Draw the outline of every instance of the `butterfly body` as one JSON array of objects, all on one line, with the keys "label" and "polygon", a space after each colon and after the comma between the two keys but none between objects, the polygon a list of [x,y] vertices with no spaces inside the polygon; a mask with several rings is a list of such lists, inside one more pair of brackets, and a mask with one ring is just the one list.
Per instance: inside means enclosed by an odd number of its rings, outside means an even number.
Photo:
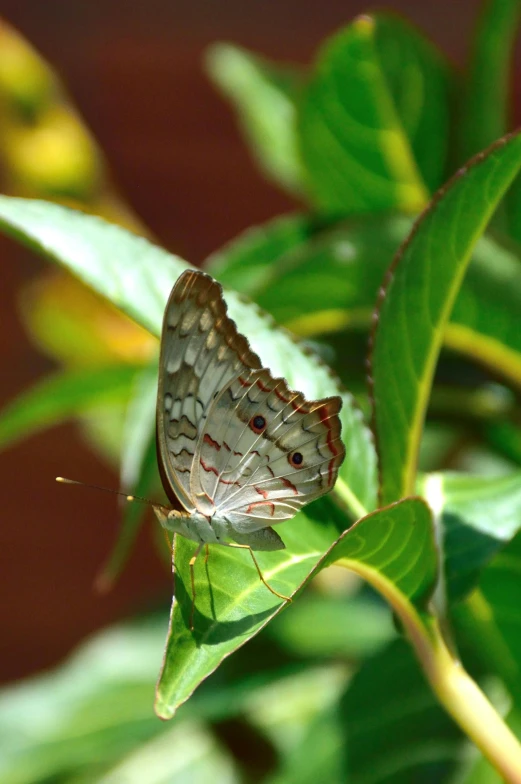
[{"label": "butterfly body", "polygon": [[235,531],[230,521],[216,516],[208,517],[196,512],[191,514],[174,510],[168,510],[155,504],[154,510],[159,521],[164,528],[172,533],[176,533],[199,544],[219,544],[224,546],[234,543],[243,545],[248,544],[252,549],[266,551],[284,549],[284,544],[278,535],[270,528],[264,528],[244,536]]},{"label": "butterfly body", "polygon": [[165,311],[161,341],[157,409],[158,460],[165,491],[173,504],[180,502],[185,511],[156,507],[156,515],[164,527],[201,544],[237,544],[257,550],[275,550],[284,548],[283,542],[271,525],[291,518],[305,504],[329,491],[333,486],[345,453],[338,414],[341,407],[341,397],[335,396],[316,401],[307,401],[301,393],[291,390],[283,378],[273,378],[229,317],[221,286],[207,274],[195,270],[184,272],[173,287]]}]

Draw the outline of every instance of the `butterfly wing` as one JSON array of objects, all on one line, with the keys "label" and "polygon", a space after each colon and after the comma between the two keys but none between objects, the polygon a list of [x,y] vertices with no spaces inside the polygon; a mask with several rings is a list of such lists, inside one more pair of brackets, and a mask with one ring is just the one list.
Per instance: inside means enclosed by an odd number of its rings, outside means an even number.
[{"label": "butterfly wing", "polygon": [[177,496],[187,511],[193,512],[196,508],[190,486],[190,479],[196,450],[213,402],[227,385],[242,372],[247,372],[262,367],[259,358],[250,348],[247,339],[238,333],[235,324],[227,315],[227,308],[222,295],[222,288],[213,278],[199,271],[185,271],[178,279],[171,292],[165,311],[161,340],[157,410],[157,433],[158,459],[165,491],[173,503]]},{"label": "butterfly wing", "polygon": [[197,445],[191,484],[192,495],[202,513],[227,519],[238,533],[251,532],[290,518],[305,504],[329,491],[333,486],[345,454],[338,414],[341,407],[341,398],[337,396],[308,402],[301,393],[290,390],[283,378],[273,378],[268,369],[250,370],[244,367],[239,375],[231,379],[212,403]]}]

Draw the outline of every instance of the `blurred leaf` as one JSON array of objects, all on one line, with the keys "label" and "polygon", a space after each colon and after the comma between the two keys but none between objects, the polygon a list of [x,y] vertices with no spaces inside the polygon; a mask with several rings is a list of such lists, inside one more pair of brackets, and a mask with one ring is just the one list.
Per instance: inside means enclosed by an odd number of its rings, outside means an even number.
[{"label": "blurred leaf", "polygon": [[443,542],[442,547],[447,596],[450,602],[459,601],[477,585],[482,571],[495,555],[514,536],[521,526],[521,473],[500,477],[472,476],[461,474],[430,474],[422,483],[427,498],[434,509],[440,510]]},{"label": "blurred leaf", "polygon": [[344,765],[344,731],[338,716],[338,707],[333,705],[319,713],[310,721],[306,731],[292,749],[288,750],[282,757],[278,771],[267,779],[264,784],[314,784],[318,781],[323,781],[329,784],[346,784]]},{"label": "blurred leaf", "polygon": [[[137,621],[107,628],[90,638],[60,666],[49,672],[0,689],[0,778],[3,784],[34,784],[38,782],[79,780],[84,776],[85,782],[98,781],[102,772],[127,761],[139,761],[148,751],[149,739],[170,737],[170,733],[152,712],[152,699],[168,617],[163,613]],[[262,700],[262,692],[280,677],[278,670],[272,668],[259,676],[235,677],[229,682],[221,682],[216,689],[199,693],[193,705],[186,706],[181,719],[188,732],[194,721],[216,721],[242,713],[254,692],[257,700]],[[143,775],[141,781],[149,783],[148,777]],[[176,718],[175,728],[181,724]],[[311,671],[310,682],[315,682]]]},{"label": "blurred leaf", "polygon": [[245,702],[245,712],[251,723],[262,731],[271,741],[278,753],[280,761],[276,772],[268,777],[265,784],[283,784],[323,781],[333,784],[336,774],[340,774],[339,766],[342,743],[342,727],[338,720],[338,695],[344,690],[350,674],[345,667],[338,664],[334,666],[307,668],[305,672],[281,679],[252,695]]},{"label": "blurred leaf", "polygon": [[508,115],[510,73],[512,65],[512,54],[518,28],[521,10],[520,0],[487,0],[482,5],[477,27],[471,43],[471,51],[464,85],[462,106],[460,112],[460,140],[459,161],[462,162],[484,149],[509,130]]},{"label": "blurred leaf", "polygon": [[347,769],[345,780],[353,784],[375,784],[381,782],[396,784],[419,782],[423,784],[445,782],[458,767],[464,739],[460,730],[437,703],[425,681],[411,650],[403,640],[395,640],[363,664],[359,672],[352,678],[341,704],[342,718],[346,733],[345,762]]},{"label": "blurred leaf", "polygon": [[193,720],[163,731],[157,736],[131,753],[98,780],[98,784],[156,784],[205,784],[212,780],[224,784],[240,784],[242,780],[231,756],[203,724]]},{"label": "blurred leaf", "polygon": [[126,627],[117,627],[101,633],[82,646],[65,665],[51,672],[4,689],[0,693],[0,778],[4,784],[33,784],[95,765],[109,764],[134,748],[136,744],[156,735],[162,728],[150,709],[151,695],[160,659],[161,638],[164,634],[165,618],[132,624]]},{"label": "blurred leaf", "polygon": [[[122,440],[120,476],[120,487],[122,491],[140,498],[154,498],[154,490],[160,485],[156,454],[155,421],[157,390],[157,361],[142,370],[135,380],[125,417]],[[101,571],[96,582],[98,588],[103,591],[109,589],[123,568],[149,507],[138,500],[123,506],[120,530],[113,550],[106,564]]]},{"label": "blurred leaf", "polygon": [[444,182],[446,175],[446,163],[450,138],[450,114],[454,74],[445,55],[422,33],[401,16],[388,13],[378,13],[375,17],[375,45],[380,66],[404,133],[411,146],[413,155],[428,190],[432,193]]},{"label": "blurred leaf", "polygon": [[325,596],[317,593],[302,595],[289,612],[282,613],[275,618],[268,628],[267,633],[285,649],[299,657],[364,657],[378,649],[394,635],[391,617],[386,606],[362,594],[350,597]]},{"label": "blurred leaf", "polygon": [[[321,229],[300,217],[294,216],[273,221],[249,231],[210,258],[209,270],[248,293],[279,322],[304,337],[335,333],[340,330],[368,330],[380,287],[392,258],[412,227],[411,219],[401,216],[364,217]],[[518,317],[521,307],[521,269],[519,249],[485,236],[476,244],[468,271],[458,293],[450,321],[444,331],[444,344],[521,386],[521,332],[518,328]]]},{"label": "blurred leaf", "polygon": [[157,340],[93,292],[68,275],[55,270],[32,282],[23,289],[21,300],[22,319],[31,338],[41,351],[70,366],[80,367],[118,361],[136,363],[148,361],[157,351]]},{"label": "blurred leaf", "polygon": [[311,218],[297,214],[275,218],[266,224],[250,228],[208,258],[204,266],[205,270],[220,281],[223,285],[228,286],[250,296],[254,297],[256,291],[273,279],[277,263],[286,253],[304,245],[313,232]]},{"label": "blurred leaf", "polygon": [[[44,202],[0,197],[0,226],[14,238],[62,265],[155,335],[160,335],[163,313],[168,295],[177,277],[188,266],[178,258],[117,226],[109,224],[97,218]],[[285,331],[277,329],[271,318],[232,292],[226,292],[231,317],[235,319],[240,330],[247,335],[253,348],[274,374],[284,376],[291,387],[301,390],[308,398],[314,399],[338,393],[338,383],[329,370],[308,348],[300,346]],[[343,435],[348,447],[348,455],[342,467],[341,481],[336,489],[358,518],[375,505],[376,461],[374,446],[368,429],[349,395],[344,394],[342,411]]]},{"label": "blurred leaf", "polygon": [[383,503],[388,503],[410,493],[414,486],[417,458],[424,416],[443,333],[474,246],[502,196],[521,166],[521,136],[514,135],[499,142],[462,171],[438,197],[424,214],[397,257],[380,306],[373,347],[372,368],[375,425],[379,446]]},{"label": "blurred leaf", "polygon": [[484,429],[485,436],[491,445],[510,460],[516,464],[521,465],[521,430],[517,425],[512,422],[506,420],[502,421],[488,423]]},{"label": "blurred leaf", "polygon": [[126,492],[133,493],[142,473],[151,440],[155,443],[155,431],[156,415],[158,364],[157,360],[144,368],[136,379],[128,405],[122,447],[120,478],[120,486]]},{"label": "blurred leaf", "polygon": [[9,404],[2,412],[0,418],[0,447],[5,448],[17,440],[31,435],[39,430],[53,425],[97,407],[104,401],[119,401],[127,399],[138,369],[128,365],[119,365],[85,370],[66,371],[43,380]]},{"label": "blurred leaf", "polygon": [[398,18],[383,16],[361,16],[330,40],[322,50],[303,96],[299,121],[302,155],[307,169],[312,197],[323,211],[341,215],[391,209],[416,210],[423,207],[428,198],[428,189],[435,187],[443,177],[448,119],[447,98],[447,71],[441,57],[422,37]]},{"label": "blurred leaf", "polygon": [[515,666],[517,686],[517,698],[521,701],[521,688],[520,684],[521,666],[521,615],[519,611],[521,604],[521,582],[519,578],[521,571],[521,534],[517,533],[515,537],[499,552],[483,572],[480,581],[480,588],[485,601],[488,605],[489,611],[495,625],[510,653],[512,665]]},{"label": "blurred leaf", "polygon": [[[313,503],[285,525],[282,533],[287,549],[276,553],[256,553],[264,577],[276,590],[287,595],[293,595],[319,570],[338,561],[367,579],[400,612],[408,613],[408,600],[423,607],[433,587],[438,567],[429,508],[419,499],[409,499],[367,516],[347,531],[328,549],[334,530],[331,502],[326,498]],[[247,552],[228,548],[212,548],[206,569],[201,559],[196,562],[194,632],[189,631],[192,602],[188,561],[195,551],[195,544],[177,537],[175,560],[175,594],[164,662],[157,689],[156,710],[161,718],[170,718],[180,704],[186,700],[201,681],[214,671],[223,659],[257,633],[284,606],[260,581]]]},{"label": "blurred leaf", "polygon": [[303,189],[303,175],[296,135],[296,104],[301,90],[302,74],[299,68],[272,63],[241,48],[228,43],[215,43],[207,50],[206,59],[208,73],[214,82],[235,107],[244,136],[265,175],[292,193],[300,195]]}]

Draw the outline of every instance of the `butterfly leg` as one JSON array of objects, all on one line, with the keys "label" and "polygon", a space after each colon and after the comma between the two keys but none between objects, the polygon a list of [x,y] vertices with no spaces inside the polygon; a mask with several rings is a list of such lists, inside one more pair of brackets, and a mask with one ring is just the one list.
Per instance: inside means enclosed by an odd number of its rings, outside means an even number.
[{"label": "butterfly leg", "polygon": [[192,591],[192,601],[190,619],[190,630],[193,631],[194,629],[193,621],[194,615],[196,594],[195,587],[194,566],[198,556],[202,548],[203,544],[202,541],[198,546],[194,554],[190,560],[189,564],[191,585]]},{"label": "butterfly leg", "polygon": [[209,547],[208,543],[206,543],[205,548],[205,566],[208,562],[209,554]]},{"label": "butterfly leg", "polygon": [[280,598],[286,601],[290,602],[292,601],[291,597],[286,596],[278,592],[273,588],[269,584],[265,579],[252,549],[249,545],[230,543],[228,546],[241,549],[247,549],[249,552],[261,581],[270,592]]}]

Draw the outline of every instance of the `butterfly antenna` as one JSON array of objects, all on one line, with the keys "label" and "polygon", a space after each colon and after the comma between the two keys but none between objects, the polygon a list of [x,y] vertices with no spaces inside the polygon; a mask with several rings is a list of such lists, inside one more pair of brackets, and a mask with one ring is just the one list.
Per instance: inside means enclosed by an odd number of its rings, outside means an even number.
[{"label": "butterfly antenna", "polygon": [[80,481],[62,477],[56,477],[56,482],[64,484],[77,485],[91,488],[117,495],[124,498],[129,502],[140,502],[155,507],[155,506],[163,508],[163,504],[157,503],[143,497],[118,491],[93,484],[87,483]]}]

